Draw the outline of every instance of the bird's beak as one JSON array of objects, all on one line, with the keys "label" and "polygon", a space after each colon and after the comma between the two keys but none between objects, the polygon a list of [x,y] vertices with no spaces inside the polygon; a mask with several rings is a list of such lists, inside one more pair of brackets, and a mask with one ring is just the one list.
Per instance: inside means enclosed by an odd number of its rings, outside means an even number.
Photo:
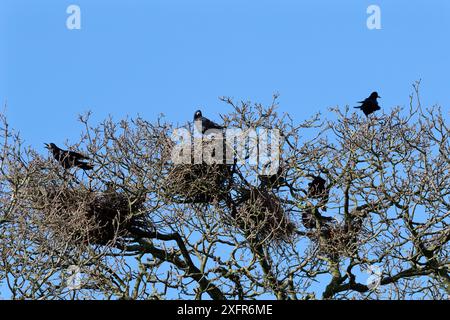
[{"label": "bird's beak", "polygon": [[48,143],[44,143],[45,147],[45,148],[50,149],[50,147]]}]

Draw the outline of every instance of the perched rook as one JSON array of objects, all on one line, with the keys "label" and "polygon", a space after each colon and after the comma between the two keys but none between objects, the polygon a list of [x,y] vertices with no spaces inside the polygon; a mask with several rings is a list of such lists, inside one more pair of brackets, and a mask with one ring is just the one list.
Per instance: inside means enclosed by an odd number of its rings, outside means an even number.
[{"label": "perched rook", "polygon": [[64,169],[69,169],[73,167],[77,167],[83,170],[92,170],[93,166],[85,161],[82,160],[89,160],[91,159],[77,152],[67,150],[63,150],[58,147],[53,143],[47,144],[46,142],[45,146],[52,152],[54,159],[58,161]]},{"label": "perched rook", "polygon": [[319,203],[316,206],[322,208],[325,212],[327,209],[326,205],[328,202],[330,189],[329,191],[329,186],[326,186],[326,182],[322,177],[318,176],[313,176],[312,175],[313,179],[308,185],[308,192],[307,196],[312,199],[320,199]]},{"label": "perched rook", "polygon": [[355,108],[361,109],[366,116],[366,117],[370,115],[372,113],[376,111],[381,109],[379,105],[378,104],[377,98],[381,98],[378,94],[377,92],[372,92],[370,96],[364,100],[362,101],[357,102],[362,104],[360,105],[362,106],[354,107]]},{"label": "perched rook", "polygon": [[308,184],[308,197],[314,199],[321,198],[325,195],[326,191],[326,182],[322,177],[318,176],[314,176],[312,181]]},{"label": "perched rook", "polygon": [[[202,112],[199,110],[197,110],[194,115],[194,124],[196,125],[198,130],[203,134],[208,130],[211,129],[223,129],[223,127],[215,123],[207,118],[202,116]],[[197,127],[198,123],[202,127]]]}]

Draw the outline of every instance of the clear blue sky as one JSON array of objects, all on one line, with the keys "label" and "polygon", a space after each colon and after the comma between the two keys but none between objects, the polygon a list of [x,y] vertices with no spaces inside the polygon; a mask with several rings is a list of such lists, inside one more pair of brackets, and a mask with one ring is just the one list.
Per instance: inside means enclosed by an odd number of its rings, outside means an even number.
[{"label": "clear blue sky", "polygon": [[[298,122],[318,111],[325,113],[330,106],[353,105],[376,89],[382,97],[381,104],[384,109],[407,104],[414,80],[422,79],[422,99],[425,104],[440,104],[446,112],[450,111],[450,0],[307,0],[260,0],[254,1],[232,0],[70,0],[0,0],[0,103],[8,102],[7,114],[13,127],[19,130],[27,143],[44,152],[43,143],[52,141],[60,145],[67,139],[73,142],[79,138],[81,126],[77,121],[77,115],[88,110],[94,111],[94,120],[102,120],[110,114],[116,119],[139,114],[150,120],[162,112],[171,121],[183,123],[191,119],[195,110],[201,106],[206,116],[218,121],[218,114],[230,109],[218,100],[218,96],[230,96],[240,99],[269,103],[273,92],[280,92],[281,111],[290,112]],[[375,4],[381,7],[381,30],[369,30],[366,26],[367,6]],[[66,29],[67,8],[71,3],[81,7],[81,30]]]},{"label": "clear blue sky", "polygon": [[[117,119],[138,113],[151,120],[162,111],[170,121],[181,122],[192,119],[193,113],[200,105],[207,116],[217,120],[219,112],[230,110],[216,98],[222,95],[268,103],[276,90],[281,94],[281,110],[289,112],[299,121],[317,111],[326,112],[329,106],[352,104],[377,89],[382,97],[381,106],[386,109],[407,103],[412,83],[422,78],[422,94],[425,104],[440,103],[446,111],[450,109],[450,1],[446,0],[344,0],[284,1],[200,0],[189,1],[161,0],[71,0],[1,0],[0,5],[0,103],[8,102],[7,114],[13,126],[20,130],[27,143],[42,149],[44,140],[61,143],[67,139],[75,141],[79,136],[81,127],[77,121],[77,114],[91,109],[97,121],[111,114]],[[367,8],[372,3],[381,7],[381,30],[369,30],[366,26]],[[81,7],[81,30],[66,29],[67,8],[71,3]]]}]

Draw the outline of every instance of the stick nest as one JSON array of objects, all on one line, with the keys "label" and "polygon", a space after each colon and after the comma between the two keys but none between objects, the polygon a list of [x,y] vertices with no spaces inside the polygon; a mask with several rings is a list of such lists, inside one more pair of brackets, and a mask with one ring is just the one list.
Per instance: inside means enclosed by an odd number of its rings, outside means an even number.
[{"label": "stick nest", "polygon": [[244,191],[243,198],[234,213],[234,220],[236,224],[246,235],[249,240],[266,241],[286,241],[290,239],[294,232],[295,226],[289,219],[283,208],[281,201],[276,195],[269,191],[263,189],[254,188]]},{"label": "stick nest", "polygon": [[338,223],[330,224],[332,223],[323,224],[320,230],[314,230],[309,233],[309,238],[313,241],[318,244],[319,251],[331,257],[336,258],[340,256],[352,257],[358,249],[360,240],[364,237],[362,225],[365,217],[353,217],[354,219],[348,222]]},{"label": "stick nest", "polygon": [[223,164],[202,164],[184,164],[173,166],[165,180],[163,189],[166,196],[175,202],[186,203],[210,203],[217,199],[221,199],[228,191],[228,182],[231,176],[231,170],[229,165]]},{"label": "stick nest", "polygon": [[56,234],[64,233],[63,237],[79,243],[105,245],[109,243],[115,243],[117,239],[123,239],[131,237],[134,231],[141,230],[147,226],[143,218],[145,197],[141,196],[133,199],[124,194],[111,190],[100,192],[95,192],[81,188],[47,186],[35,189],[32,199],[34,207],[41,211],[50,229]]}]

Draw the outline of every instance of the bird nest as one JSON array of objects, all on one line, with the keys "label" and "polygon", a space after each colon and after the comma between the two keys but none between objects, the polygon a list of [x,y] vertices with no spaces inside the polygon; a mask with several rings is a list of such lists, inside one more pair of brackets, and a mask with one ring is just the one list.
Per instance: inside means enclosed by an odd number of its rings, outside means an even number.
[{"label": "bird nest", "polygon": [[[225,155],[225,142],[222,136],[202,136],[201,140],[196,138],[192,141],[185,142],[177,146],[171,145],[171,159],[176,164],[168,163],[168,171],[163,183],[163,193],[165,197],[171,201],[179,203],[210,203],[216,200],[220,200],[229,191],[229,186],[228,182],[232,175],[232,165],[227,163]],[[179,150],[184,150],[187,154],[186,158],[180,154]],[[180,148],[177,152],[176,148]]]},{"label": "bird nest", "polygon": [[115,191],[95,192],[85,189],[80,188],[56,187],[35,189],[32,199],[34,203],[34,207],[42,212],[47,223],[54,233],[64,233],[66,238],[86,244],[93,244],[104,245],[116,242],[117,239],[123,239],[131,237],[135,230],[141,230],[146,227],[143,219],[144,205],[144,197],[137,199],[132,199],[123,194]]},{"label": "bird nest", "polygon": [[223,164],[203,164],[184,164],[173,166],[166,177],[163,188],[165,195],[173,201],[181,203],[209,203],[221,198],[227,191],[227,182],[231,176],[231,170],[229,165]]},{"label": "bird nest", "polygon": [[323,224],[320,230],[316,230],[309,233],[309,238],[313,241],[318,244],[319,251],[331,257],[336,258],[340,256],[349,257],[353,256],[358,249],[360,240],[363,236],[362,231],[362,218],[357,217],[351,222],[338,224],[340,223],[330,224],[332,223]]},{"label": "bird nest", "polygon": [[295,226],[289,219],[283,207],[280,199],[270,191],[254,188],[244,192],[243,199],[233,214],[236,226],[243,230],[247,238],[252,241],[268,242],[273,241],[286,241],[290,239],[294,232]]}]

